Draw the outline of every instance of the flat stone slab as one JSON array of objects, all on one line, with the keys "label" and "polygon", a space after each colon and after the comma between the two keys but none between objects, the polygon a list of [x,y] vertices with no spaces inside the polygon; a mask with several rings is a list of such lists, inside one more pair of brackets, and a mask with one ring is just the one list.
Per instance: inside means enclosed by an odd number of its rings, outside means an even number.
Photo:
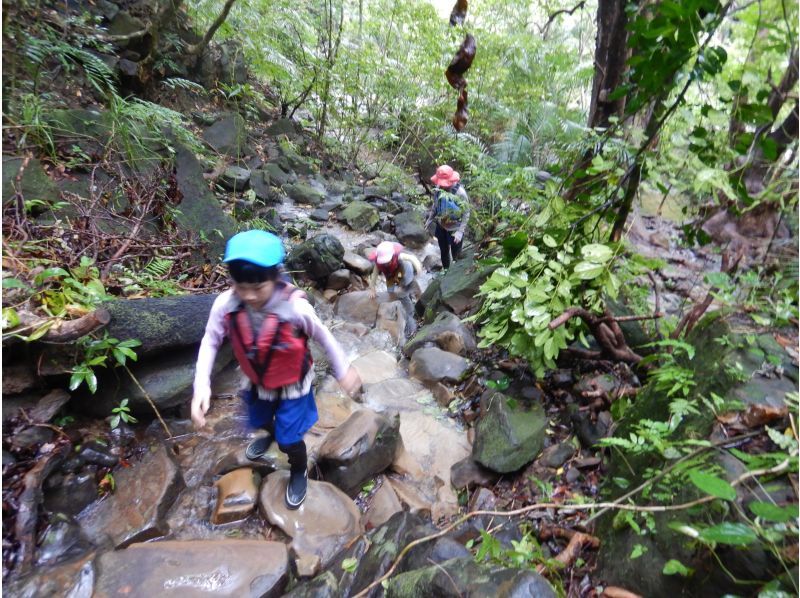
[{"label": "flat stone slab", "polygon": [[124,550],[105,553],[99,560],[99,573],[93,598],[103,598],[115,596],[146,597],[189,597],[228,596],[232,597],[251,596],[281,596],[288,579],[289,565],[287,548],[283,543],[258,540],[220,540],[216,541],[171,541],[135,544]]},{"label": "flat stone slab", "polygon": [[420,404],[433,404],[433,398],[430,392],[418,382],[405,378],[394,378],[371,385],[365,389],[362,399],[364,404],[378,412],[392,411],[420,410]]},{"label": "flat stone slab", "polygon": [[372,384],[384,381],[397,376],[399,372],[396,358],[387,352],[378,350],[370,352],[353,361],[352,365],[358,372],[362,380],[363,384]]},{"label": "flat stone slab", "polygon": [[226,474],[219,479],[215,484],[218,490],[217,503],[211,522],[216,525],[245,519],[255,508],[258,489],[256,481],[260,482],[260,478],[256,478],[252,469],[248,468],[240,468]]},{"label": "flat stone slab", "polygon": [[289,471],[278,471],[269,475],[262,486],[259,498],[260,508],[271,524],[276,525],[293,538],[291,546],[298,556],[298,561],[303,561],[303,573],[309,575],[314,574],[331,560],[339,550],[364,531],[361,521],[361,513],[353,501],[343,492],[330,483],[309,480],[307,496],[303,504],[296,510],[290,510],[286,507],[284,496],[289,477]]},{"label": "flat stone slab", "polygon": [[165,535],[169,531],[163,519],[184,483],[177,466],[163,444],[158,444],[145,453],[141,461],[115,472],[115,492],[103,500],[91,504],[79,514],[78,521],[87,537],[96,545],[100,546],[110,542],[116,548],[123,548],[135,542],[140,542]]}]

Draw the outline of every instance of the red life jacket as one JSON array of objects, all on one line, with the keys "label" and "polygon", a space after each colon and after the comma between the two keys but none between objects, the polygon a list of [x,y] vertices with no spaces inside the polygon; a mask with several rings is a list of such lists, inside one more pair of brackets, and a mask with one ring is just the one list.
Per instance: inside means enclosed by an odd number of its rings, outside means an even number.
[{"label": "red life jacket", "polygon": [[[243,372],[251,382],[269,390],[273,390],[302,381],[313,364],[306,335],[290,323],[284,320],[276,313],[267,313],[256,336],[253,329],[252,322],[244,306],[240,304],[238,309],[225,315],[228,336],[231,342],[234,354]],[[288,302],[306,295],[303,291],[287,284],[280,291],[282,295],[281,299]]]},{"label": "red life jacket", "polygon": [[401,274],[399,266],[399,255],[405,248],[399,243],[393,243],[393,254],[392,258],[389,262],[382,264],[377,263],[377,252],[375,251],[370,254],[369,259],[375,263],[378,270],[381,273],[386,277],[387,283],[395,277],[396,275]]}]

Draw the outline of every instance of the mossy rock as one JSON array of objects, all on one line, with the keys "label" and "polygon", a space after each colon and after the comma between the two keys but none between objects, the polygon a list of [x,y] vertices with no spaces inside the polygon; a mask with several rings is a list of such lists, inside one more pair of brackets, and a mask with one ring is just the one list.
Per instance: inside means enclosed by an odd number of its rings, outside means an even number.
[{"label": "mossy rock", "polygon": [[[39,200],[49,203],[55,203],[59,198],[59,192],[57,186],[44,170],[39,159],[31,158],[22,173],[18,191],[26,201]],[[2,204],[4,208],[14,199],[17,183],[16,178],[25,159],[19,157],[3,158],[2,179]]]},{"label": "mossy rock", "polygon": [[380,215],[375,207],[366,202],[360,201],[354,201],[347,206],[340,214],[340,218],[347,222],[348,226],[354,230],[363,232],[367,232],[373,230],[380,220]]}]

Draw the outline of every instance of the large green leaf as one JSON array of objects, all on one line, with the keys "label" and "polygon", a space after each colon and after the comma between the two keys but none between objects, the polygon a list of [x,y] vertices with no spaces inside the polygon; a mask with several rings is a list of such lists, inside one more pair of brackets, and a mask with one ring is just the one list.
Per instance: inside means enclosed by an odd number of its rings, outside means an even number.
[{"label": "large green leaf", "polygon": [[582,280],[590,280],[595,278],[602,274],[605,268],[602,264],[598,264],[590,262],[582,261],[575,265],[574,272],[577,277]]},{"label": "large green leaf", "polygon": [[766,502],[757,501],[750,504],[748,507],[753,513],[764,520],[781,523],[784,523],[798,517],[798,510],[796,505],[791,505],[782,507]]},{"label": "large green leaf", "polygon": [[711,474],[705,473],[697,469],[693,469],[688,472],[689,480],[701,490],[707,494],[727,500],[734,500],[736,497],[736,491],[728,482],[718,477]]},{"label": "large green leaf", "polygon": [[743,524],[739,523],[725,522],[705,529],[700,532],[700,539],[707,542],[714,542],[722,544],[745,546],[752,543],[757,540],[757,535],[753,529]]},{"label": "large green leaf", "polygon": [[613,256],[613,252],[611,248],[602,244],[589,244],[581,247],[581,252],[585,260],[599,264],[603,264],[609,261]]}]

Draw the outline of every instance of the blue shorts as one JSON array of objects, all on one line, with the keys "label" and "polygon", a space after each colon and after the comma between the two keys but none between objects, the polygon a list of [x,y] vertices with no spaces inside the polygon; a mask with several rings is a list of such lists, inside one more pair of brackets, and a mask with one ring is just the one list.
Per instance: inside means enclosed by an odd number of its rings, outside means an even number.
[{"label": "blue shorts", "polygon": [[242,398],[247,406],[249,423],[253,428],[266,428],[274,419],[274,433],[278,444],[283,446],[302,441],[305,434],[318,420],[318,414],[312,389],[307,394],[295,399],[263,400],[257,398],[257,394],[251,390],[243,391]]}]

